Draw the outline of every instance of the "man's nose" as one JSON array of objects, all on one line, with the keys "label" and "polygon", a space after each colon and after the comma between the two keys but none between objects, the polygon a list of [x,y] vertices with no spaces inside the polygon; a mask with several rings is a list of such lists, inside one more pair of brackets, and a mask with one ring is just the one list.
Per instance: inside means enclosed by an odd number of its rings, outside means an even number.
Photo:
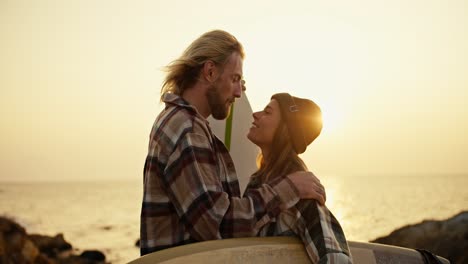
[{"label": "man's nose", "polygon": [[234,95],[236,98],[240,98],[242,94],[242,90],[241,86],[242,87],[241,85],[237,85],[234,91]]},{"label": "man's nose", "polygon": [[245,84],[245,80],[242,80],[240,81],[238,87],[237,85],[234,92],[234,96],[237,98],[240,98],[242,94],[242,92],[246,90]]}]

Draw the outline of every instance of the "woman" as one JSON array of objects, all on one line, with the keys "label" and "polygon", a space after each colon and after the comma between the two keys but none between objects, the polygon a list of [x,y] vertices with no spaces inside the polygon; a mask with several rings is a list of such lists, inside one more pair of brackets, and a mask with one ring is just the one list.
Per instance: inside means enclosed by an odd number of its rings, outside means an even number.
[{"label": "woman", "polygon": [[[297,171],[306,171],[307,167],[298,155],[304,152],[307,146],[320,134],[322,127],[321,111],[319,107],[310,100],[294,97],[287,93],[280,93],[272,96],[270,102],[264,110],[253,114],[254,122],[247,135],[248,139],[262,149],[258,159],[259,170],[252,175],[245,192],[248,193],[250,189],[254,189],[264,183],[273,184],[289,173]],[[312,263],[352,263],[348,246],[342,228],[334,216],[326,207],[321,205],[316,200],[300,200],[294,207],[284,211],[275,219],[263,222],[269,223],[259,228],[258,236],[296,235],[303,241],[307,253]]]}]

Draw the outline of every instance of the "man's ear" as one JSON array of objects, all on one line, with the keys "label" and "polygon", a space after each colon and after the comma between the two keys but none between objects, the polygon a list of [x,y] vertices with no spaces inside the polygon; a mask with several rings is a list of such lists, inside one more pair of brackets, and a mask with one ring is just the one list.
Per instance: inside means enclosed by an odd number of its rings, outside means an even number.
[{"label": "man's ear", "polygon": [[202,73],[203,73],[203,77],[209,82],[211,83],[215,81],[218,77],[218,69],[213,61],[209,60],[204,63]]}]

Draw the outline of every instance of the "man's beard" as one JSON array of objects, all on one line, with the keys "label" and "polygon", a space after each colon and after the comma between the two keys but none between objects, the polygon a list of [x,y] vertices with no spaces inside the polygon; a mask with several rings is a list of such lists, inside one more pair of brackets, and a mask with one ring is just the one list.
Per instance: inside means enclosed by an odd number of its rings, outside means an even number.
[{"label": "man's beard", "polygon": [[211,111],[211,115],[212,115],[214,119],[221,120],[225,119],[228,115],[230,111],[231,107],[226,107],[227,102],[223,100],[218,90],[218,88],[215,82],[208,90],[206,94],[209,106],[210,106]]}]

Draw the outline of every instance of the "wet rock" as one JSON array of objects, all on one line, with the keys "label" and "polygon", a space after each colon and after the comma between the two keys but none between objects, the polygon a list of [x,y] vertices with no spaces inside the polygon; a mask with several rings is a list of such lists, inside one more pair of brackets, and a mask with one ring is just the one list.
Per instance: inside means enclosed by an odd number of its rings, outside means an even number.
[{"label": "wet rock", "polygon": [[464,211],[451,218],[442,221],[430,220],[426,220],[418,224],[405,226],[392,232],[387,236],[378,238],[370,242],[393,245],[417,249],[425,249],[433,253],[446,258],[453,263],[468,263],[468,211]]}]

